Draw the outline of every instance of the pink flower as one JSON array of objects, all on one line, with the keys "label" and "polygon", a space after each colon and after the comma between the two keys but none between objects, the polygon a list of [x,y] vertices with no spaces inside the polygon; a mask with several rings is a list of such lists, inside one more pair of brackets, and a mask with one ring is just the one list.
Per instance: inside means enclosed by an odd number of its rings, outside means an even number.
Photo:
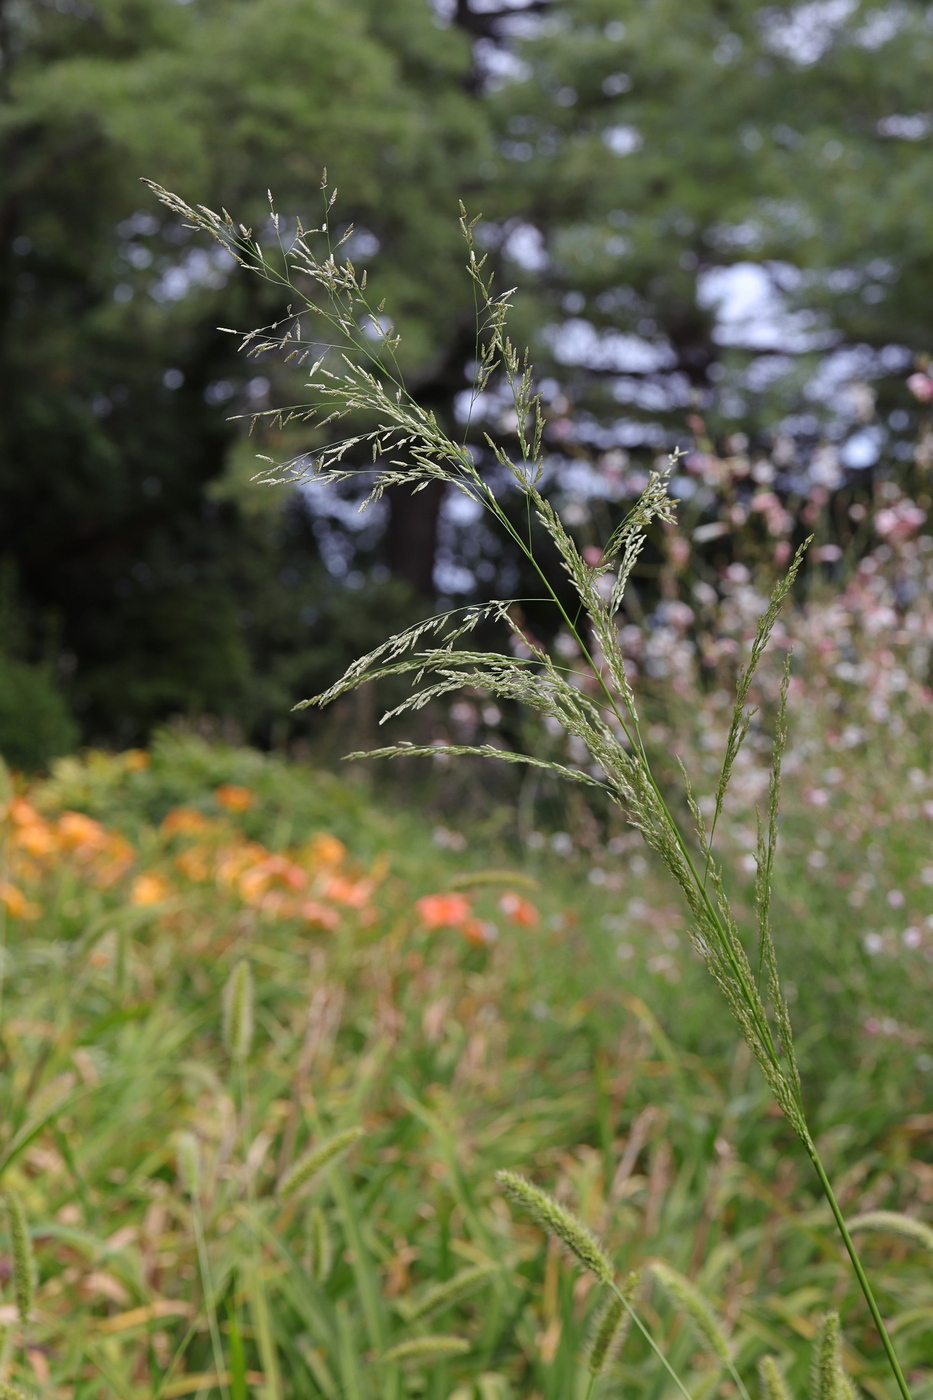
[{"label": "pink flower", "polygon": [[922,372],[916,372],[909,377],[906,382],[908,388],[917,400],[922,403],[928,403],[933,401],[933,378]]}]

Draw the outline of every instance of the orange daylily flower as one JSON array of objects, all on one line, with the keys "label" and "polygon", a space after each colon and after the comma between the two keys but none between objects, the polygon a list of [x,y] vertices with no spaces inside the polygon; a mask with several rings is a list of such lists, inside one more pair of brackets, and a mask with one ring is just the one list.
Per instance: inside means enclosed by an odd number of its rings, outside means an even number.
[{"label": "orange daylily flower", "polygon": [[0,899],[11,917],[19,919],[35,919],[41,912],[39,906],[30,901],[18,887],[8,882],[2,882],[0,886]]},{"label": "orange daylily flower", "polygon": [[170,884],[161,873],[154,871],[140,873],[134,881],[130,893],[130,903],[136,906],[147,906],[163,902],[172,893]]},{"label": "orange daylily flower", "polygon": [[208,860],[208,854],[203,847],[195,846],[181,852],[175,859],[175,866],[191,881],[201,883],[209,879],[211,874],[211,870]]},{"label": "orange daylily flower", "polygon": [[292,891],[302,890],[307,884],[308,876],[302,868],[283,855],[268,855],[265,859],[244,871],[239,879],[239,890],[242,897],[247,903],[255,903],[268,889],[273,882],[282,884]]},{"label": "orange daylily flower", "polygon": [[331,932],[339,924],[340,918],[338,911],[315,900],[309,900],[299,905],[298,914],[310,925],[320,927]]},{"label": "orange daylily flower", "polygon": [[336,866],[342,863],[347,854],[347,849],[343,842],[331,834],[321,832],[314,835],[307,843],[305,847],[306,856],[311,863],[317,866]]},{"label": "orange daylily flower", "polygon": [[540,920],[538,909],[530,902],[513,891],[504,891],[498,902],[498,908],[512,923],[526,927],[536,927]]},{"label": "orange daylily flower", "polygon": [[243,841],[222,849],[218,854],[216,862],[216,878],[221,885],[234,885],[245,871],[265,860],[270,854],[266,848],[259,843],[247,841]]},{"label": "orange daylily flower", "polygon": [[255,795],[249,788],[229,783],[223,783],[215,790],[215,797],[218,803],[227,810],[233,813],[240,813],[245,811],[255,802]]},{"label": "orange daylily flower", "polygon": [[63,844],[84,855],[105,850],[112,838],[102,824],[82,813],[71,811],[65,811],[58,820],[57,825]]},{"label": "orange daylily flower", "polygon": [[468,941],[476,945],[486,947],[496,939],[498,931],[493,923],[474,917],[469,917],[459,926],[459,930]]},{"label": "orange daylily flower", "polygon": [[167,813],[160,826],[160,830],[163,835],[196,835],[210,829],[212,825],[211,821],[201,812],[197,809],[185,806],[176,806]]},{"label": "orange daylily flower", "polygon": [[445,927],[461,927],[471,915],[472,907],[468,898],[461,893],[440,893],[422,897],[416,903],[417,912],[424,927],[430,929]]},{"label": "orange daylily flower", "polygon": [[325,898],[348,907],[360,909],[365,906],[374,888],[374,882],[370,880],[353,881],[342,876],[334,876],[325,883],[322,891]]}]

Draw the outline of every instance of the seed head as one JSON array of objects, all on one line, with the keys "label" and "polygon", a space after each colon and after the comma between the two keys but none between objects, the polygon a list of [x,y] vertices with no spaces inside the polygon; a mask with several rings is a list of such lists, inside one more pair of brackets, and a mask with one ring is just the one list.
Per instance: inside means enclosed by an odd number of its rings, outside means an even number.
[{"label": "seed head", "polygon": [[176,1157],[178,1173],[184,1190],[193,1200],[199,1196],[201,1173],[200,1150],[197,1138],[189,1130],[178,1133],[176,1140]]},{"label": "seed head", "polygon": [[254,997],[253,980],[248,960],[242,959],[233,968],[226,982],[223,993],[223,1040],[225,1046],[233,1061],[242,1062],[248,1058],[253,1036],[253,1005]]},{"label": "seed head", "polygon": [[32,1310],[35,1282],[35,1266],[31,1238],[20,1198],[11,1188],[5,1188],[3,1196],[9,1227],[13,1260],[13,1277],[17,1308],[21,1321],[26,1322]]},{"label": "seed head", "polygon": [[293,1196],[312,1183],[317,1176],[346,1153],[363,1134],[361,1127],[352,1127],[334,1135],[320,1143],[305,1154],[287,1171],[278,1186],[278,1194],[283,1200]]},{"label": "seed head", "polygon": [[393,1362],[411,1360],[439,1360],[469,1352],[469,1343],[463,1339],[454,1336],[442,1335],[429,1335],[400,1343],[383,1353],[383,1362]]},{"label": "seed head", "polygon": [[591,1272],[604,1283],[610,1284],[614,1276],[614,1269],[601,1244],[589,1228],[551,1196],[517,1173],[504,1170],[496,1173],[496,1179],[507,1195],[527,1210],[542,1228],[557,1239]]},{"label": "seed head", "polygon": [[732,1358],[732,1351],[721,1324],[711,1307],[692,1282],[666,1264],[658,1261],[651,1265],[651,1272],[664,1291],[685,1312],[705,1343],[724,1365],[730,1365]]}]

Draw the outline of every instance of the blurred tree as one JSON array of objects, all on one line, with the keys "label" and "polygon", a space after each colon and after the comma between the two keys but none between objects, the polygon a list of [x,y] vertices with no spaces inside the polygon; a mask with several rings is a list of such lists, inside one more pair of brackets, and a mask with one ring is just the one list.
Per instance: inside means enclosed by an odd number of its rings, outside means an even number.
[{"label": "blurred tree", "polygon": [[[772,443],[780,435],[787,469],[804,474],[826,443],[837,449],[837,469],[823,450],[817,472],[835,481],[846,467],[858,471],[886,453],[909,455],[917,417],[903,381],[915,355],[933,346],[933,269],[926,190],[933,175],[929,74],[933,63],[933,11],[918,0],[812,0],[791,6],[745,0],[703,0],[686,7],[669,0],[553,0],[548,4],[503,6],[485,19],[486,85],[498,132],[495,215],[487,234],[520,289],[519,322],[553,381],[553,447],[655,449],[686,440],[685,415],[699,408],[717,433],[741,431]],[[885,413],[871,426],[873,389]]]},{"label": "blurred tree", "polygon": [[[341,189],[340,218],[355,223],[354,252],[378,258],[373,281],[405,329],[406,371],[430,394],[472,318],[468,287],[452,271],[460,261],[455,202],[486,152],[485,114],[468,92],[469,46],[460,34],[436,29],[424,0],[287,0],[178,4],[171,0],[3,1],[0,17],[0,373],[5,401],[0,430],[0,556],[14,561],[23,608],[21,659],[37,660],[50,625],[60,639],[59,668],[87,734],[129,740],[168,712],[207,710],[254,725],[295,696],[271,685],[267,638],[274,634],[305,684],[313,683],[316,650],[309,630],[328,613],[320,593],[355,560],[315,560],[313,525],[295,500],[251,510],[229,415],[286,398],[294,385],[279,366],[250,365],[215,325],[251,325],[280,309],[265,288],[242,284],[218,250],[198,248],[137,183],[142,174],[230,208],[260,226],[268,219],[267,184],[285,218],[321,216],[320,175],[326,161]],[[425,568],[403,549],[400,572],[423,587]],[[404,507],[395,504],[395,531],[406,534]]]},{"label": "blurred tree", "polygon": [[[816,0],[785,6],[736,0],[492,0],[55,0],[0,0],[0,555],[15,562],[21,605],[19,660],[43,664],[53,637],[62,680],[88,734],[130,740],[155,719],[180,709],[235,715],[256,734],[338,662],[332,629],[337,614],[377,633],[386,564],[401,582],[383,606],[415,608],[434,587],[449,598],[522,587],[510,552],[455,499],[394,496],[361,528],[348,493],[255,499],[248,446],[228,417],[293,401],[297,380],[279,365],[243,361],[216,325],[254,326],[282,309],[270,289],[244,282],[216,251],[195,245],[135,183],[144,174],[265,228],[269,185],[283,219],[317,220],[319,171],[329,163],[341,227],[355,223],[351,249],[402,330],[404,367],[416,396],[452,423],[462,420],[473,341],[472,302],[456,228],[456,197],[487,214],[483,237],[504,278],[519,283],[514,335],[531,343],[547,395],[550,481],[586,519],[601,496],[610,518],[650,457],[677,442],[713,440],[737,453],[746,437],[769,457],[786,492],[832,487],[877,462],[911,456],[918,411],[902,384],[914,356],[931,346],[931,258],[924,193],[931,174],[929,93],[933,26],[920,0]],[[494,389],[472,409],[469,435],[510,440],[509,408]],[[273,451],[308,451],[314,440],[296,434],[270,443]]]}]

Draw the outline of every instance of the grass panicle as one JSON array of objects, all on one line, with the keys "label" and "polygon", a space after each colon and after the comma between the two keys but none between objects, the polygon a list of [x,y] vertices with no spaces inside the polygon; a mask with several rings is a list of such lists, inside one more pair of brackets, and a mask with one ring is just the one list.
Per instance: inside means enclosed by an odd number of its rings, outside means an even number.
[{"label": "grass panicle", "polygon": [[614,1268],[598,1239],[588,1227],[550,1195],[518,1173],[506,1170],[496,1172],[496,1180],[507,1196],[527,1211],[542,1228],[559,1242],[589,1271],[603,1283],[610,1284],[614,1277]]},{"label": "grass panicle", "polygon": [[786,1381],[774,1358],[770,1356],[766,1356],[759,1361],[759,1370],[760,1388],[762,1400],[792,1400]]},{"label": "grass panicle", "polygon": [[361,1127],[351,1127],[326,1139],[300,1157],[283,1176],[278,1187],[278,1195],[284,1201],[310,1188],[320,1174],[333,1165],[350,1150],[353,1145],[364,1135]]},{"label": "grass panicle", "polygon": [[232,1060],[241,1064],[248,1058],[252,1044],[254,1029],[254,991],[252,973],[249,962],[245,959],[240,959],[231,971],[223,989],[222,1008],[223,1043]]},{"label": "grass panicle", "polygon": [[834,1310],[829,1310],[821,1320],[814,1342],[811,1382],[813,1400],[849,1400],[849,1388],[843,1368],[841,1350],[842,1346],[839,1314]]},{"label": "grass panicle", "polygon": [[863,1232],[878,1233],[892,1235],[910,1242],[933,1253],[933,1229],[922,1222],[899,1212],[879,1210],[862,1214],[851,1219],[848,1223],[850,1233]]},{"label": "grass panicle", "polygon": [[713,1309],[693,1283],[673,1268],[660,1261],[651,1263],[651,1274],[667,1295],[687,1316],[705,1345],[727,1367],[731,1366],[733,1359],[732,1349],[722,1326]]},{"label": "grass panicle", "polygon": [[199,1141],[192,1132],[186,1130],[177,1134],[175,1142],[177,1169],[184,1190],[191,1199],[196,1201],[200,1195],[201,1185],[201,1156]]},{"label": "grass panicle", "polygon": [[399,1343],[388,1349],[382,1356],[383,1362],[425,1361],[426,1362],[439,1361],[467,1353],[470,1349],[469,1343],[464,1339],[455,1336],[437,1334],[410,1339]]},{"label": "grass panicle", "polygon": [[406,1322],[410,1324],[444,1309],[474,1293],[491,1279],[497,1271],[494,1264],[480,1264],[463,1269],[444,1282],[432,1285],[416,1299],[406,1301],[399,1307]]},{"label": "grass panicle", "polygon": [[308,1226],[308,1260],[310,1277],[321,1287],[325,1284],[330,1275],[333,1263],[333,1241],[326,1217],[322,1209],[316,1205],[309,1211]]},{"label": "grass panicle", "polygon": [[34,1300],[36,1269],[32,1241],[26,1217],[18,1194],[12,1188],[5,1188],[2,1193],[10,1234],[14,1291],[18,1314],[24,1324],[31,1315]]},{"label": "grass panicle", "polygon": [[617,1292],[610,1293],[594,1320],[585,1356],[585,1363],[591,1376],[597,1378],[607,1371],[620,1354],[631,1325],[631,1312],[641,1279],[640,1271],[628,1275]]},{"label": "grass panicle", "polygon": [[31,1400],[24,1391],[8,1382],[0,1380],[0,1400]]},{"label": "grass panicle", "polygon": [[[511,290],[495,293],[471,221],[462,210],[461,225],[477,307],[477,348],[472,400],[494,386],[511,395],[518,429],[510,451],[487,435],[479,453],[448,435],[431,410],[418,403],[406,387],[397,356],[399,337],[384,327],[383,308],[370,303],[365,272],[359,273],[331,236],[332,214],[316,229],[297,228],[287,241],[273,209],[276,251],[272,256],[227,214],[193,206],[155,184],[153,192],[181,222],[218,240],[243,268],[265,279],[289,301],[288,312],[274,325],[240,333],[241,350],[253,359],[277,352],[307,369],[307,404],[248,416],[253,423],[314,425],[320,446],[281,463],[265,458],[257,479],[292,483],[309,476],[338,485],[365,473],[370,503],[390,489],[422,490],[434,483],[463,494],[488,514],[537,578],[558,626],[574,641],[581,667],[570,668],[525,634],[518,622],[522,600],[500,599],[418,622],[356,661],[311,703],[323,705],[369,681],[407,676],[413,689],[383,720],[411,713],[462,690],[527,707],[566,735],[574,761],[554,762],[488,745],[388,746],[373,751],[381,756],[479,754],[527,764],[603,790],[666,866],[690,911],[690,937],[719,988],[775,1099],[803,1144],[834,1215],[902,1398],[910,1400],[906,1380],[808,1127],[787,1006],[780,983],[770,923],[770,894],[776,848],[788,679],[785,671],[774,744],[768,820],[759,837],[756,889],[757,956],[740,928],[713,845],[738,756],[752,728],[751,688],[782,609],[797,579],[809,540],[800,546],[758,619],[746,663],[741,669],[706,828],[699,801],[686,789],[695,831],[680,825],[645,746],[616,620],[632,570],[652,528],[676,520],[669,478],[681,454],[674,452],[664,470],[654,472],[627,519],[610,536],[598,563],[589,564],[545,491],[546,463],[542,456],[543,413],[528,359],[506,333]],[[502,1173],[501,1185],[605,1283],[612,1277],[612,1267],[592,1235],[555,1201],[514,1173]],[[556,550],[574,600],[547,574],[535,549],[531,526],[536,521]],[[497,622],[515,638],[514,654],[473,649],[473,637],[482,621]],[[729,1346],[682,1296],[681,1300],[721,1361]],[[281,1188],[293,1190],[317,1171],[313,1154],[291,1170]],[[504,499],[515,492],[524,498],[527,536]],[[305,332],[305,320],[323,322],[324,334]],[[493,460],[500,472],[483,470]]]}]

